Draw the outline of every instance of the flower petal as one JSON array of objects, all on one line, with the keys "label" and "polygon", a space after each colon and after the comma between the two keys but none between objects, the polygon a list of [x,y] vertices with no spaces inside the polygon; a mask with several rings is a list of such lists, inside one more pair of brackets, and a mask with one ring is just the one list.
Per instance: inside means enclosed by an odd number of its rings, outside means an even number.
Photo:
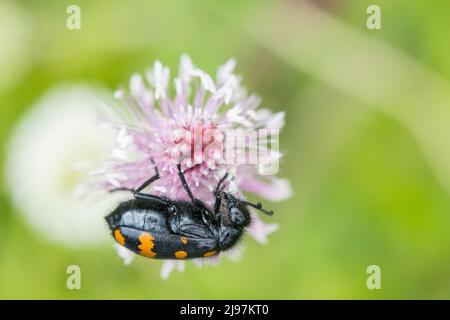
[{"label": "flower petal", "polygon": [[241,182],[238,186],[243,190],[249,192],[254,193],[268,200],[276,202],[284,200],[292,196],[293,192],[290,183],[287,179],[278,178],[274,177],[268,177],[269,182],[264,182],[252,177],[253,178],[248,178]]},{"label": "flower petal", "polygon": [[130,265],[134,258],[135,254],[130,250],[122,246],[117,243],[115,243],[114,246],[120,258],[122,258],[125,265]]},{"label": "flower petal", "polygon": [[256,214],[252,214],[252,222],[248,228],[248,232],[250,236],[251,236],[257,241],[262,244],[267,244],[268,240],[267,236],[274,232],[279,228],[278,224],[273,224],[275,223],[268,224],[262,221]]},{"label": "flower petal", "polygon": [[163,261],[160,273],[160,275],[163,280],[167,280],[172,272],[176,269],[180,272],[184,272],[185,268],[185,264],[184,261],[172,260],[167,260]]}]

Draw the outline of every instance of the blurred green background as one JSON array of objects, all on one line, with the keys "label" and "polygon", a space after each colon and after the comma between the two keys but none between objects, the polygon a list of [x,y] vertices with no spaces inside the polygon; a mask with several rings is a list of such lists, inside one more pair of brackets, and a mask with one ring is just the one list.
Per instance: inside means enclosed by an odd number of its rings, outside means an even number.
[{"label": "blurred green background", "polygon": [[[230,57],[235,57],[246,86],[263,97],[263,106],[287,113],[286,127],[282,133],[280,147],[286,154],[281,164],[280,176],[290,178],[295,196],[283,202],[270,204],[277,214],[268,220],[280,223],[280,230],[271,236],[269,245],[263,246],[246,237],[246,251],[238,264],[224,259],[219,266],[199,269],[188,263],[185,273],[174,272],[168,281],[160,280],[160,262],[139,258],[126,268],[108,242],[86,248],[69,249],[35,232],[13,206],[7,184],[3,180],[0,192],[0,298],[82,299],[86,298],[153,299],[179,298],[198,299],[249,299],[450,298],[450,44],[448,36],[450,3],[444,0],[422,1],[395,0],[245,1],[126,1],[122,0],[100,1],[0,0],[0,21],[0,141],[1,163],[4,167],[8,143],[16,123],[32,104],[48,90],[61,83],[101,84],[112,90],[127,82],[132,73],[141,72],[158,59],[170,66],[174,75],[181,52],[189,53],[196,65],[212,73]],[[66,267],[72,264],[80,265],[82,272],[82,290],[66,289]],[[382,30],[366,29],[367,8],[371,3],[381,6]],[[382,290],[368,290],[366,267],[373,264],[380,265]],[[67,8],[72,3],[81,7],[81,30],[66,29]]]}]

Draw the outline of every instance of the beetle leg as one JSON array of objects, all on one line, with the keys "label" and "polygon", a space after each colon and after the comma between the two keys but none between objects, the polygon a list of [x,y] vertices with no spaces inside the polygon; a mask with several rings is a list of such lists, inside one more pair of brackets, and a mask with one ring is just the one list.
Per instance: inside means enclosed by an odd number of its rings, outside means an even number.
[{"label": "beetle leg", "polygon": [[207,209],[205,208],[203,211],[203,204],[202,206],[196,198],[195,199],[187,183],[184,175],[181,169],[181,165],[177,163],[178,174],[182,184],[191,201],[195,206],[201,210],[202,210],[202,219],[207,221],[215,218],[213,214]]},{"label": "beetle leg", "polygon": [[[172,203],[167,199],[159,196],[158,196],[145,193],[141,192],[141,191],[147,187],[152,183],[160,178],[158,169],[155,165],[154,170],[155,168],[155,173],[152,177],[145,181],[142,185],[135,189],[125,188],[118,188],[110,190],[110,192],[121,191],[131,191],[133,194],[134,198],[139,200],[150,201],[158,203],[162,205],[167,205]],[[152,159],[152,163],[154,164],[154,162]]]},{"label": "beetle leg", "polygon": [[[145,181],[142,185],[135,189],[127,188],[117,188],[109,190],[110,192],[123,191],[130,191],[134,194],[138,193],[144,189],[152,183],[160,178],[158,168],[155,166],[154,165],[155,173],[152,177]],[[153,158],[151,161],[154,164]]]},{"label": "beetle leg", "polygon": [[[202,212],[202,219],[204,224],[213,237],[217,237],[217,233],[215,229],[212,228],[211,219],[211,213],[207,211],[208,212]],[[214,216],[213,218],[215,218]]]},{"label": "beetle leg", "polygon": [[214,210],[214,214],[217,220],[217,217],[220,213],[221,199],[221,195],[220,193],[216,193],[215,198]]},{"label": "beetle leg", "polygon": [[135,190],[135,193],[142,191],[144,189],[152,183],[160,178],[159,175],[158,171],[156,174],[149,179],[145,181],[142,185]]},{"label": "beetle leg", "polygon": [[110,189],[107,191],[112,192],[123,191],[127,191],[134,192],[134,189],[122,187],[118,188]]},{"label": "beetle leg", "polygon": [[220,191],[217,191],[216,194],[215,202],[214,207],[214,219],[217,224],[220,225],[222,224],[223,220],[222,214],[220,213],[220,209],[222,201],[222,195]]},{"label": "beetle leg", "polygon": [[219,181],[217,186],[215,190],[215,195],[214,214],[214,218],[215,220],[219,225],[222,224],[222,215],[220,214],[220,210],[222,199],[222,194],[224,187],[222,185],[228,176],[227,172]]},{"label": "beetle leg", "polygon": [[228,173],[224,173],[226,174],[220,179],[216,188],[215,193],[218,193],[221,189],[222,182],[223,184],[224,182],[228,176]]},{"label": "beetle leg", "polygon": [[[141,191],[151,184],[152,183],[160,178],[158,169],[155,165],[154,170],[155,168],[155,172],[154,176],[153,176],[147,180],[139,187],[133,192],[136,193],[137,193]],[[154,163],[153,159],[152,162],[153,163]]]},{"label": "beetle leg", "polygon": [[166,206],[171,204],[170,200],[167,199],[159,196],[148,194],[140,192],[134,192],[133,194],[134,198],[139,200],[155,202],[160,204]]},{"label": "beetle leg", "polygon": [[184,175],[181,169],[181,165],[179,164],[177,164],[178,174],[181,181],[182,185],[189,197],[192,202],[193,203],[195,204],[196,203],[195,198],[194,198],[192,193],[187,183]]},{"label": "beetle leg", "polygon": [[228,176],[228,173],[226,173],[219,181],[215,191],[215,198],[214,213],[216,217],[216,218],[220,211],[221,201],[221,195],[222,191],[221,186],[222,184]]},{"label": "beetle leg", "polygon": [[[160,178],[158,169],[155,165],[154,170],[155,168],[155,175],[150,178],[143,183],[140,187],[133,191],[133,196],[137,199],[147,201],[151,201],[158,202],[162,205],[167,205],[171,203],[168,199],[158,196],[145,193],[141,192],[141,191],[147,187],[152,183]],[[153,159],[151,163],[154,163]]]}]

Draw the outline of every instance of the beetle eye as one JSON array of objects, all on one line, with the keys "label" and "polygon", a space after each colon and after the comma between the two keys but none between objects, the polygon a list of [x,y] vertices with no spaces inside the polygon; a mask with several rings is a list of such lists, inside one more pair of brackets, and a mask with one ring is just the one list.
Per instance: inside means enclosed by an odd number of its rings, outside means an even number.
[{"label": "beetle eye", "polygon": [[233,225],[237,225],[239,226],[244,224],[245,220],[244,214],[238,209],[238,208],[234,207],[230,209],[229,216],[230,221]]}]

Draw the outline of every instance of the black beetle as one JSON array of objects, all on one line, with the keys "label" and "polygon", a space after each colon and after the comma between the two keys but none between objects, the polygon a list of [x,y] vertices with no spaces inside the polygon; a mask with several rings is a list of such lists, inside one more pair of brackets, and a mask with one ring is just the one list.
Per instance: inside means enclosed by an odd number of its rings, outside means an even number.
[{"label": "black beetle", "polygon": [[[133,192],[134,199],[121,203],[112,213],[105,217],[116,241],[132,251],[143,256],[158,259],[180,259],[199,258],[213,256],[232,247],[238,242],[251,220],[250,212],[247,207],[253,207],[269,215],[274,212],[264,210],[260,203],[254,204],[237,198],[229,193],[223,192],[222,185],[227,177],[227,174],[220,180],[214,193],[215,197],[215,203],[212,211],[202,201],[194,197],[188,185],[181,169],[181,165],[177,165],[178,173],[182,185],[189,197],[190,201],[174,200],[164,197],[144,193],[141,191],[159,178],[158,170],[155,166],[155,175],[149,179],[141,186],[135,190],[121,188],[113,190],[127,190]],[[222,196],[226,202],[222,207]]]}]

